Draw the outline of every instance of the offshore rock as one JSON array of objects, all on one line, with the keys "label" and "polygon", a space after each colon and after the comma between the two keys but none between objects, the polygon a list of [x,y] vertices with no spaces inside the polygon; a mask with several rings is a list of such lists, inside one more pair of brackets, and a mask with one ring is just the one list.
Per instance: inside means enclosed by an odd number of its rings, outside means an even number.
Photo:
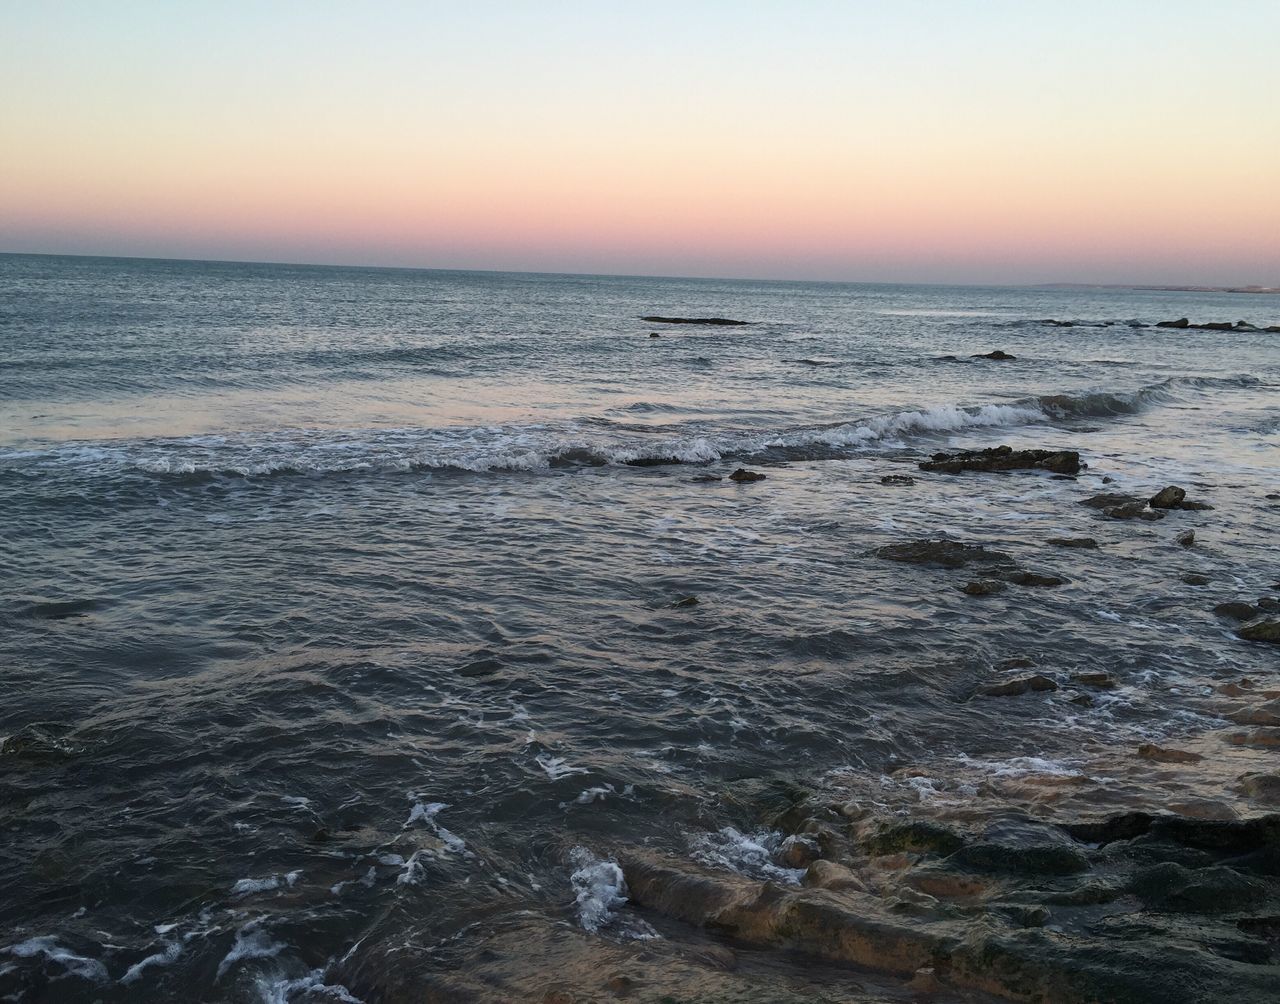
[{"label": "offshore rock", "polygon": [[760,481],[766,479],[766,475],[742,468],[738,468],[728,476],[730,480],[740,483],[748,483]]},{"label": "offshore rock", "polygon": [[879,480],[881,484],[887,486],[910,486],[915,484],[916,480],[912,477],[905,475],[896,475],[886,475]]},{"label": "offshore rock", "polygon": [[1116,493],[1102,493],[1080,501],[1080,504],[1093,508],[1103,510],[1110,508],[1131,505],[1139,503],[1145,506],[1145,502],[1132,495]]},{"label": "offshore rock", "polygon": [[1102,509],[1103,514],[1111,519],[1124,520],[1137,518],[1148,520],[1155,520],[1164,518],[1164,513],[1157,510],[1148,510],[1146,501],[1139,501]]},{"label": "offshore rock", "polygon": [[1023,469],[1041,469],[1060,474],[1077,474],[1081,468],[1079,453],[1075,451],[1056,451],[1037,449],[1016,451],[1006,445],[977,451],[960,451],[952,454],[944,453],[934,454],[930,461],[921,461],[918,466],[923,471],[955,474],[968,471],[993,472]]},{"label": "offshore rock", "polygon": [[1015,361],[1017,357],[998,349],[986,354],[975,354],[970,358],[986,359],[998,361]]},{"label": "offshore rock", "polygon": [[1259,615],[1259,610],[1250,604],[1240,601],[1233,601],[1217,604],[1212,611],[1218,616],[1240,621],[1248,621]]},{"label": "offshore rock", "polygon": [[1240,627],[1236,632],[1239,637],[1245,640],[1275,643],[1280,643],[1280,620],[1269,619],[1254,622]]},{"label": "offshore rock", "polygon": [[1031,692],[1040,692],[1055,691],[1059,688],[1056,682],[1045,676],[1038,674],[1030,676],[1018,678],[984,686],[977,692],[984,696],[1018,696]]},{"label": "offshore rock", "polygon": [[1087,537],[1080,538],[1050,538],[1045,541],[1049,544],[1061,547],[1075,549],[1097,549],[1099,545],[1095,539]]},{"label": "offshore rock", "polygon": [[645,316],[640,320],[651,323],[679,324],[713,326],[744,326],[752,323],[746,321],[717,317],[691,318],[687,317]]},{"label": "offshore rock", "polygon": [[1158,509],[1170,509],[1178,507],[1183,501],[1186,495],[1185,490],[1177,486],[1169,486],[1156,493],[1149,501],[1150,507]]},{"label": "offshore rock", "polygon": [[1178,533],[1175,538],[1175,542],[1184,548],[1188,548],[1194,545],[1195,541],[1195,535],[1193,530],[1188,529]]},{"label": "offshore rock", "polygon": [[1184,317],[1177,320],[1171,321],[1165,321],[1157,322],[1156,328],[1165,328],[1184,329],[1190,326],[1189,318]]},{"label": "offshore rock", "polygon": [[1012,560],[1009,555],[996,551],[989,551],[982,545],[970,545],[946,539],[935,539],[882,546],[873,553],[878,557],[889,560],[915,564],[939,566],[949,568],[960,568],[970,564],[1011,564]]},{"label": "offshore rock", "polygon": [[964,593],[971,596],[983,596],[994,595],[1002,592],[1007,588],[1005,582],[993,579],[971,580],[961,588]]}]

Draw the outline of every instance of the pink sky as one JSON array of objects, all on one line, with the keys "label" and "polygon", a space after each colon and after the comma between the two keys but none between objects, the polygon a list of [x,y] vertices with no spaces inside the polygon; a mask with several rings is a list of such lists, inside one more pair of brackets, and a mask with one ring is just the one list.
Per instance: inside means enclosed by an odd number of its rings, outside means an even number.
[{"label": "pink sky", "polygon": [[[1280,283],[1280,72],[1267,40],[1280,37],[1278,5],[1239,2],[1236,15],[1180,3],[1080,4],[1051,15],[993,2],[978,19],[970,5],[907,3],[890,14],[869,3],[775,5],[707,3],[689,10],[659,3],[644,19],[620,6],[566,3],[539,15],[531,4],[493,4],[470,14],[442,5],[211,7],[196,18],[157,4],[123,4],[109,20],[98,6],[57,3],[17,10],[0,46],[0,84],[15,98],[0,115],[0,250],[514,269],[883,280]],[[1202,51],[1231,51],[1230,73],[1204,65]],[[1105,33],[1088,16],[1108,10]]]}]

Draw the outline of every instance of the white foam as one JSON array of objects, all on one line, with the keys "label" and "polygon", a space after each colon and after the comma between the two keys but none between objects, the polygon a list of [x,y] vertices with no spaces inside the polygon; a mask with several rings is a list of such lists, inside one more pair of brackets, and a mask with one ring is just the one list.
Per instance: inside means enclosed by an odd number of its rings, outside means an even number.
[{"label": "white foam", "polygon": [[586,789],[570,802],[560,802],[560,808],[565,808],[571,804],[590,804],[598,800],[602,800],[616,791],[613,785],[605,783],[605,785]]},{"label": "white foam", "polygon": [[797,886],[805,870],[785,868],[775,863],[774,858],[785,838],[777,832],[764,830],[748,834],[729,826],[715,832],[699,834],[690,838],[693,858],[703,863],[726,869],[755,878],[771,880]]},{"label": "white foam", "polygon": [[155,966],[166,966],[171,964],[181,955],[181,945],[176,942],[166,942],[163,950],[146,957],[129,968],[120,979],[121,984],[128,984],[136,981],[146,969]]},{"label": "white foam", "polygon": [[236,963],[240,961],[273,957],[289,946],[272,940],[264,924],[264,918],[258,918],[248,922],[237,931],[232,946],[218,967],[215,979],[219,979]]},{"label": "white foam", "polygon": [[0,950],[20,958],[30,958],[41,956],[64,967],[69,974],[88,980],[98,982],[108,979],[107,969],[101,962],[79,955],[58,944],[54,936],[42,936],[29,939]]},{"label": "white foam", "polygon": [[570,851],[570,861],[575,866],[570,878],[574,893],[579,924],[587,931],[594,934],[607,930],[616,935],[632,939],[650,939],[659,937],[656,931],[639,917],[622,917],[614,911],[628,903],[628,894],[623,871],[616,862],[599,858],[580,845]]},{"label": "white foam", "polygon": [[232,887],[231,891],[234,896],[243,896],[277,889],[284,885],[293,886],[302,873],[301,870],[295,870],[282,876],[277,874],[258,879],[246,878],[238,880]]},{"label": "white foam", "polygon": [[257,987],[262,996],[262,1004],[290,1004],[296,994],[301,993],[306,1000],[314,1000],[317,995],[344,1004],[364,1004],[343,985],[325,983],[323,970],[317,969],[300,978],[279,980],[269,983],[265,980],[258,980]]},{"label": "white foam", "polygon": [[554,757],[546,753],[535,756],[535,761],[544,771],[552,781],[557,781],[563,778],[577,774],[584,774],[589,773],[586,769],[568,764],[564,758]]}]

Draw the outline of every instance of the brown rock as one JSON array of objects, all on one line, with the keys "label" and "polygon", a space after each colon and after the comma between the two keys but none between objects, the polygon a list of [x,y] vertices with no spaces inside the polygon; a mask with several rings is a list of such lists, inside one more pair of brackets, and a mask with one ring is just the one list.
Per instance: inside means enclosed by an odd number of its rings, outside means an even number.
[{"label": "brown rock", "polygon": [[1266,805],[1280,805],[1280,774],[1250,773],[1243,775],[1240,779],[1240,789],[1249,797]]},{"label": "brown rock", "polygon": [[1138,755],[1146,759],[1163,763],[1196,763],[1205,759],[1202,755],[1187,751],[1164,748],[1152,743],[1148,743],[1138,746]]},{"label": "brown rock", "polygon": [[1241,725],[1280,726],[1280,701],[1272,701],[1264,704],[1252,707],[1241,708],[1227,713],[1224,717],[1233,722]]},{"label": "brown rock", "polygon": [[802,881],[804,886],[836,890],[853,890],[863,892],[868,891],[866,885],[849,867],[833,862],[819,859],[810,863]]},{"label": "brown rock", "polygon": [[728,476],[730,480],[740,483],[748,483],[760,481],[766,479],[766,475],[742,468],[737,468],[733,473]]},{"label": "brown rock", "polygon": [[1193,530],[1187,529],[1178,533],[1175,538],[1175,542],[1184,548],[1188,548],[1194,545],[1195,541],[1195,535]]},{"label": "brown rock", "polygon": [[1005,583],[994,579],[984,579],[980,580],[972,580],[961,588],[964,593],[971,596],[987,596],[1001,593],[1007,588]]},{"label": "brown rock", "polygon": [[1227,736],[1227,740],[1234,745],[1265,747],[1275,747],[1280,746],[1280,728],[1271,728],[1263,727],[1244,732],[1232,733]]}]

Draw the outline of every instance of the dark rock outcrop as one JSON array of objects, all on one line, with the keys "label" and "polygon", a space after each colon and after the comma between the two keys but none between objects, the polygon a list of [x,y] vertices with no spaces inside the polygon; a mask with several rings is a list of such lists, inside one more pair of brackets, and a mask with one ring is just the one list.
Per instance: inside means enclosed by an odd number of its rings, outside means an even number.
[{"label": "dark rock outcrop", "polygon": [[1087,537],[1080,538],[1051,538],[1047,539],[1046,543],[1061,547],[1073,549],[1098,549],[1098,544],[1095,539]]},{"label": "dark rock outcrop", "polygon": [[979,687],[978,693],[983,696],[1018,696],[1031,692],[1041,692],[1056,691],[1058,687],[1057,683],[1050,678],[1040,674],[1011,679]]},{"label": "dark rock outcrop", "polygon": [[982,545],[971,545],[944,539],[931,539],[883,546],[874,552],[876,556],[884,559],[914,564],[939,566],[949,568],[961,568],[971,564],[999,565],[1012,563],[1010,556],[1001,552],[988,550]]},{"label": "dark rock outcrop", "polygon": [[643,316],[640,320],[651,323],[679,324],[713,326],[745,326],[752,322],[718,317],[705,317],[699,318],[660,316]]},{"label": "dark rock outcrop", "polygon": [[1160,490],[1149,500],[1149,504],[1152,508],[1163,509],[1172,509],[1177,507],[1184,501],[1186,494],[1185,490],[1177,486],[1169,486]]},{"label": "dark rock outcrop", "polygon": [[985,359],[997,361],[1015,361],[1017,357],[1007,353],[1002,350],[997,349],[989,353],[983,354],[974,354],[970,358],[981,359]]},{"label": "dark rock outcrop", "polygon": [[728,476],[730,480],[740,483],[748,483],[760,481],[766,479],[766,475],[742,468],[738,468]]},{"label": "dark rock outcrop", "polygon": [[881,484],[887,486],[910,486],[916,483],[915,479],[906,475],[886,475],[879,480]]},{"label": "dark rock outcrop", "polygon": [[1157,322],[1156,327],[1163,328],[1184,329],[1190,326],[1189,318],[1184,317],[1177,320],[1171,321],[1165,321]]},{"label": "dark rock outcrop", "polygon": [[1257,621],[1244,625],[1237,630],[1237,635],[1244,640],[1280,643],[1280,620],[1271,619]]},{"label": "dark rock outcrop", "polygon": [[1057,451],[1038,449],[1016,451],[1006,445],[982,450],[935,454],[929,461],[921,461],[918,466],[924,471],[954,474],[971,471],[982,472],[994,472],[1024,469],[1040,469],[1061,474],[1077,474],[1082,467],[1078,451]]},{"label": "dark rock outcrop", "polygon": [[1118,493],[1102,493],[1080,501],[1080,504],[1093,508],[1103,510],[1110,508],[1140,503],[1145,507],[1146,502],[1134,496]]}]

